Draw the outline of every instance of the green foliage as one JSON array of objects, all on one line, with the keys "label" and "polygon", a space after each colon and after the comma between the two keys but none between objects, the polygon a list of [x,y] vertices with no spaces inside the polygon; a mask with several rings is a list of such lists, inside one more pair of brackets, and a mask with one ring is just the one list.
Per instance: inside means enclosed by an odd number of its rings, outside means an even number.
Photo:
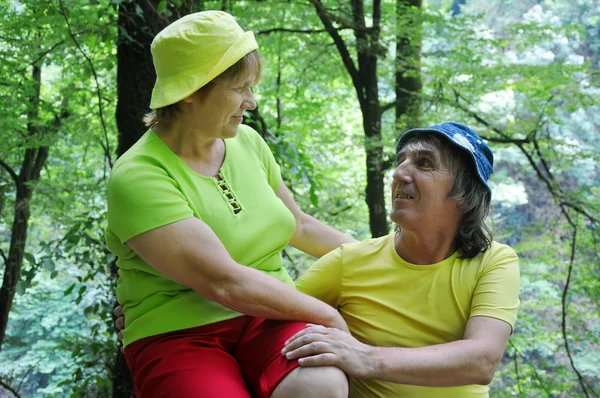
[{"label": "green foliage", "polygon": [[[600,7],[592,0],[499,1],[468,0],[457,17],[448,15],[450,1],[431,1],[421,16],[424,21],[422,64],[424,83],[424,124],[454,119],[475,126],[493,145],[496,158],[492,223],[496,239],[514,246],[521,257],[521,306],[518,323],[491,389],[491,396],[583,396],[581,386],[568,358],[563,337],[563,296],[565,300],[565,333],[576,369],[583,375],[588,391],[600,392],[599,246],[600,186],[599,160],[600,99]],[[7,340],[0,354],[0,378],[26,396],[109,396],[112,364],[117,349],[110,311],[114,300],[113,258],[104,248],[102,228],[105,222],[105,187],[109,166],[104,149],[115,152],[117,136],[114,115],[116,100],[116,5],[123,1],[91,1],[63,0],[64,16],[59,2],[21,1],[0,2],[0,113],[0,159],[18,171],[23,148],[50,145],[50,155],[35,190],[22,277],[10,319]],[[363,127],[354,87],[327,32],[291,33],[273,28],[319,31],[323,28],[309,2],[226,2],[242,25],[255,31],[265,63],[265,75],[255,91],[259,109],[271,136],[267,139],[302,210],[355,237],[368,238],[369,230],[365,194]],[[396,25],[393,2],[384,2],[379,83],[383,101],[392,101]],[[42,67],[42,81],[39,126],[51,126],[64,109],[68,113],[57,132],[29,141],[24,134],[33,86],[32,64]],[[0,250],[7,253],[13,212],[14,188],[9,176],[0,167]],[[310,265],[312,259],[289,249],[286,261],[294,276]],[[397,136],[390,111],[382,119],[385,146],[392,149]],[[172,6],[183,2],[157,1],[156,13],[172,18]],[[328,7],[346,10],[347,2],[323,1]],[[204,8],[221,8],[223,1],[202,2]],[[351,30],[339,30],[343,38],[353,43]],[[571,248],[574,226],[577,230],[573,264]],[[572,264],[570,287],[564,296],[567,276]],[[99,100],[102,106],[106,133],[99,115]],[[66,14],[76,41],[72,40],[65,19]],[[86,56],[95,68],[96,81]]]}]

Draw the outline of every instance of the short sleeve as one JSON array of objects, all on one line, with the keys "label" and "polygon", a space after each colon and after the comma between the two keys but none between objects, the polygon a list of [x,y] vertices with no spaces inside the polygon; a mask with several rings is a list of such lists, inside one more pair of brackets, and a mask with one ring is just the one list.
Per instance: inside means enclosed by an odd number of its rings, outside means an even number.
[{"label": "short sleeve", "polygon": [[153,160],[139,156],[134,159],[128,159],[128,163],[119,164],[113,171],[110,178],[108,188],[108,229],[124,243],[131,238],[145,232],[174,222],[193,217],[193,212],[175,180],[168,175],[167,171]]},{"label": "short sleeve", "polygon": [[515,325],[517,317],[517,310],[520,302],[519,297],[520,284],[519,263],[517,255],[510,247],[501,244],[490,256],[486,263],[475,288],[472,301],[470,316],[485,316],[500,319],[510,324],[513,329]]},{"label": "short sleeve", "polygon": [[278,189],[281,184],[282,180],[280,166],[276,161],[269,147],[263,138],[254,130],[248,126],[244,125],[244,129],[248,136],[260,159],[267,176],[268,182],[271,188],[275,191]]},{"label": "short sleeve", "polygon": [[341,298],[343,265],[342,256],[342,248],[338,248],[328,253],[322,257],[307,270],[295,283],[298,290],[304,293],[314,297],[330,305],[335,308],[339,307]]}]

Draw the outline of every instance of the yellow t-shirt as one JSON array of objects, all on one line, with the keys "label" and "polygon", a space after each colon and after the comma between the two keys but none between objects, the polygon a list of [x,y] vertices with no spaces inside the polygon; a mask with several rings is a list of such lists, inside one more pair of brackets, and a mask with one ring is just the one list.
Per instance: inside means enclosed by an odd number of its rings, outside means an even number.
[{"label": "yellow t-shirt", "polygon": [[[408,263],[398,256],[394,246],[394,233],[384,237],[344,245],[321,258],[296,282],[298,290],[320,299],[337,308],[347,323],[352,334],[363,343],[383,347],[420,347],[451,342],[462,339],[468,319],[472,316],[485,316],[500,319],[514,327],[519,303],[519,270],[517,254],[509,247],[494,241],[489,250],[471,259],[462,259],[457,252],[440,263],[429,265],[416,265]],[[405,385],[371,379],[351,381],[351,397],[409,398],[414,397],[440,398],[445,397],[488,397],[488,387],[479,385],[455,387],[429,387]]]}]

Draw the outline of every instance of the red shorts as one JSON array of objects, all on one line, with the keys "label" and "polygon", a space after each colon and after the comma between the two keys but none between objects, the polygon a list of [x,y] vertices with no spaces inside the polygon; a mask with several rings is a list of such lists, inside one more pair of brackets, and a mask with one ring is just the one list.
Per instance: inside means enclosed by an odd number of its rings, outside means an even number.
[{"label": "red shorts", "polygon": [[197,398],[268,398],[283,378],[299,365],[296,361],[289,361],[280,354],[285,341],[297,332],[305,328],[306,323],[301,322],[268,320],[246,316],[236,318],[207,325],[153,336],[136,341],[128,345],[124,350],[127,363],[132,375],[137,398],[160,397]]}]

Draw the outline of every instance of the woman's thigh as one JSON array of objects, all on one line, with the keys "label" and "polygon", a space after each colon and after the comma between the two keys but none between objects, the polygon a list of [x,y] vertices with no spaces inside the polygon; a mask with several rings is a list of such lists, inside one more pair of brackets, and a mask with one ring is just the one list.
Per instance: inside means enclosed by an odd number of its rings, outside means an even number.
[{"label": "woman's thigh", "polygon": [[251,393],[254,398],[269,398],[277,386],[286,376],[299,366],[297,360],[289,361],[281,354],[285,341],[307,326],[305,322],[267,320],[260,318],[255,318],[247,325],[234,353]]},{"label": "woman's thigh", "polygon": [[138,398],[156,397],[211,398],[229,397],[234,398],[251,398],[236,358],[232,354],[240,335],[248,321],[242,317],[236,319],[150,338],[137,341],[126,347],[125,352],[128,364],[132,374]]}]

